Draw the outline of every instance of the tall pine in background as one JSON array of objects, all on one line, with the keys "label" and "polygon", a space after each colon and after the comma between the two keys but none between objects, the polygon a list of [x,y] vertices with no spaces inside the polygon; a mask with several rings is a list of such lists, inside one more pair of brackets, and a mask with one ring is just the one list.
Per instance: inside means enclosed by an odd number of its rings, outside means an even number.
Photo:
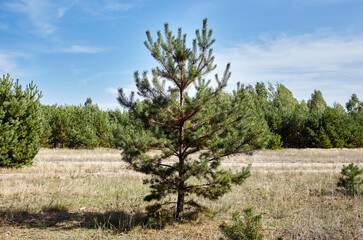
[{"label": "tall pine in background", "polygon": [[[139,95],[145,99],[141,102],[134,100],[134,92],[130,97],[126,97],[123,89],[119,89],[119,103],[129,109],[130,115],[134,116],[134,120],[125,126],[125,133],[122,147],[124,160],[131,164],[134,170],[150,175],[151,193],[145,197],[146,201],[156,201],[147,209],[151,212],[159,211],[164,206],[171,204],[176,207],[175,212],[175,218],[179,221],[183,221],[185,204],[194,207],[200,205],[188,197],[195,195],[211,199],[216,199],[230,191],[232,184],[242,184],[250,174],[249,166],[238,171],[224,170],[219,169],[222,157],[238,152],[248,152],[263,145],[265,141],[264,136],[264,130],[268,131],[266,123],[261,123],[262,113],[254,112],[249,105],[254,103],[243,87],[239,87],[233,94],[227,94],[222,91],[226,86],[231,74],[229,63],[221,79],[215,74],[215,87],[210,86],[211,80],[205,79],[216,67],[211,46],[215,41],[212,37],[212,30],[207,30],[207,21],[205,18],[201,31],[196,29],[196,37],[192,43],[192,47],[188,48],[186,44],[186,36],[179,27],[176,37],[169,29],[169,25],[165,24],[164,36],[158,31],[156,41],[154,41],[149,31],[146,32],[147,38],[145,45],[160,66],[152,69],[152,78],[150,82],[146,70],[141,76],[136,71],[134,75]],[[149,153],[152,149],[160,150],[155,155]],[[196,90],[194,95],[188,94],[190,89]],[[170,199],[166,200],[168,195]]]},{"label": "tall pine in background", "polygon": [[39,100],[41,96],[36,86],[32,83],[31,83],[23,90],[18,80],[14,82],[14,81],[9,75],[9,74],[0,78],[0,167],[20,167],[23,165],[31,164],[33,159],[39,150],[39,136],[41,133],[41,125],[40,104]]}]

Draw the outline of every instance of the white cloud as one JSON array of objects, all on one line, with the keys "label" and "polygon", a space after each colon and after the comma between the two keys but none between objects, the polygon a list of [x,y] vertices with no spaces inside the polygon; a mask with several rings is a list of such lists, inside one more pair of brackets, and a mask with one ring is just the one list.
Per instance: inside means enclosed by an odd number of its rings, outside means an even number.
[{"label": "white cloud", "polygon": [[237,81],[241,81],[241,83],[254,83],[258,81],[271,82],[273,83],[278,82],[285,84],[294,94],[299,99],[308,99],[315,88],[322,91],[327,102],[331,104],[335,101],[342,103],[346,102],[352,93],[363,94],[363,36],[346,36],[310,34],[296,36],[282,36],[270,39],[265,39],[260,43],[245,43],[237,44],[232,47],[219,50],[216,56],[218,67],[218,72],[223,74],[223,68],[227,62],[231,62],[232,75],[229,86],[233,89]]},{"label": "white cloud", "polygon": [[17,1],[5,3],[5,6],[11,11],[16,12],[23,13],[27,14],[31,21],[34,25],[42,34],[47,35],[52,34],[55,30],[55,26],[54,26],[50,23],[49,8],[47,1],[41,0],[35,0],[31,1],[19,0],[21,1]]},{"label": "white cloud", "polygon": [[80,0],[79,5],[82,9],[84,11],[95,16],[97,18],[105,20],[112,20],[117,19],[121,17],[120,12],[124,12],[134,8],[138,4],[136,0],[130,1],[128,1],[132,3],[128,3],[124,1],[116,0]]},{"label": "white cloud", "polygon": [[63,6],[57,7],[57,16],[58,18],[62,18],[68,10],[74,6],[77,2],[76,0],[75,2],[73,2],[66,6]]},{"label": "white cloud", "polygon": [[74,53],[97,53],[103,51],[103,49],[98,47],[87,46],[77,45],[72,45],[71,47],[62,49],[61,52]]},{"label": "white cloud", "polygon": [[21,13],[25,13],[29,18],[31,22],[35,27],[39,33],[45,36],[49,35],[55,32],[57,28],[56,25],[56,20],[63,17],[66,11],[72,7],[77,1],[71,0],[61,1],[61,2],[45,0],[16,0],[11,2],[6,2],[4,5],[7,9],[13,12]]},{"label": "white cloud", "polygon": [[[111,17],[121,11],[126,11],[131,9],[136,5],[133,3],[120,3],[119,1],[111,0],[102,1],[98,0],[64,0],[60,1],[48,0],[14,0],[12,1],[8,0],[0,6],[4,6],[8,10],[17,13],[25,14],[29,18],[30,22],[40,34],[44,37],[51,35],[56,32],[58,28],[57,25],[60,19],[64,17],[67,11],[76,6],[85,11],[94,15],[105,17]],[[0,29],[2,29],[2,25],[0,23]]]}]

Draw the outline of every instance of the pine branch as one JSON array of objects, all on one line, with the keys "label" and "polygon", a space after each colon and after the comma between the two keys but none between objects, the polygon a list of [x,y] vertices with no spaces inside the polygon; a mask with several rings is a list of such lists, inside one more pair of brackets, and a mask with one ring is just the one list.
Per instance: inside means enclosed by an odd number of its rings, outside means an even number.
[{"label": "pine branch", "polygon": [[121,105],[130,109],[134,109],[135,107],[134,96],[134,92],[131,92],[130,96],[128,99],[126,96],[123,89],[119,87],[118,92],[119,95],[117,99],[118,101]]},{"label": "pine branch", "polygon": [[211,120],[211,117],[210,117],[206,119],[197,124],[195,124],[189,127],[186,127],[185,130],[190,130],[195,131],[199,128],[206,125],[208,122],[209,121]]}]

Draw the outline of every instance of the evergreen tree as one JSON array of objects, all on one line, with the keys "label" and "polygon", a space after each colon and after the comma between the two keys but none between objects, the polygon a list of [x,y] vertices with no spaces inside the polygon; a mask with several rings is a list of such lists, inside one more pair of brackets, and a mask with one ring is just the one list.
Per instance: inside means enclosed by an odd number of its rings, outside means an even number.
[{"label": "evergreen tree", "polygon": [[109,124],[110,126],[110,140],[109,144],[111,147],[120,148],[122,144],[120,141],[126,134],[124,132],[124,126],[128,123],[129,119],[129,115],[127,111],[123,113],[119,110],[108,110],[107,112]]},{"label": "evergreen tree", "polygon": [[[275,89],[271,84],[269,87],[269,95],[270,101],[265,113],[268,124],[271,130],[275,135],[272,139],[276,142],[273,144],[277,145],[282,142],[284,147],[289,147],[288,137],[290,134],[291,128],[290,123],[292,119],[295,109],[298,105],[298,101],[294,98],[292,92],[283,85],[281,84],[277,84]],[[277,136],[281,136],[280,138]]]},{"label": "evergreen tree", "polygon": [[71,112],[69,107],[67,107],[52,105],[54,106],[47,106],[49,110],[53,113],[50,117],[49,122],[50,125],[52,130],[52,139],[51,144],[52,142],[53,147],[65,147],[69,142],[69,132],[71,128]]},{"label": "evergreen tree", "polygon": [[363,147],[363,102],[359,100],[356,94],[353,94],[349,100],[346,104],[346,107],[348,111],[348,114],[345,119],[345,131],[347,138],[346,143],[346,147]]},{"label": "evergreen tree", "polygon": [[53,143],[52,127],[50,124],[50,119],[53,117],[54,113],[51,108],[51,106],[43,105],[41,105],[41,109],[42,125],[42,132],[40,136],[40,146],[43,147],[53,147],[52,141]]},{"label": "evergreen tree", "polygon": [[267,102],[268,94],[268,92],[264,83],[262,82],[257,82],[255,86],[255,90],[256,92],[259,97]]},{"label": "evergreen tree", "polygon": [[99,139],[97,135],[97,130],[95,124],[95,111],[99,110],[92,106],[86,107],[78,106],[68,106],[69,112],[68,118],[70,119],[69,123],[69,127],[67,130],[68,143],[67,141],[66,146],[70,148],[82,149],[86,148],[87,149],[93,149],[99,146]]},{"label": "evergreen tree", "polygon": [[[216,77],[216,88],[210,86],[211,81],[204,78],[216,68],[211,46],[215,41],[212,37],[212,31],[207,29],[207,20],[204,19],[202,31],[196,30],[196,37],[193,41],[192,49],[186,46],[186,38],[180,27],[175,37],[169,29],[169,25],[165,23],[165,36],[159,30],[157,40],[154,41],[149,31],[146,32],[148,40],[144,43],[160,66],[152,69],[152,82],[148,80],[147,71],[141,77],[137,71],[134,75],[139,95],[146,99],[141,102],[134,102],[134,92],[129,98],[125,96],[123,89],[119,89],[118,101],[136,117],[132,125],[126,126],[122,149],[124,160],[132,165],[134,170],[151,175],[150,183],[151,193],[145,197],[146,201],[156,200],[158,202],[148,208],[149,212],[157,211],[167,204],[176,204],[175,218],[180,222],[184,219],[184,205],[199,206],[196,202],[191,200],[187,201],[186,197],[193,194],[211,199],[216,199],[230,191],[232,184],[242,184],[250,174],[249,167],[233,172],[229,170],[222,170],[218,168],[222,157],[238,152],[248,152],[263,145],[263,135],[259,123],[259,117],[248,108],[247,104],[242,104],[246,99],[243,89],[239,89],[229,96],[222,93],[230,76],[230,64],[228,64],[222,78]],[[171,194],[177,194],[175,201],[162,202]],[[194,83],[196,91],[195,95],[191,96],[187,93]],[[153,149],[158,149],[162,153],[151,156],[148,152]],[[177,157],[176,162],[169,158],[173,156]],[[199,152],[198,158],[191,155]]]},{"label": "evergreen tree", "polygon": [[339,104],[335,104],[334,107],[335,108],[327,107],[324,113],[323,120],[323,126],[328,136],[331,141],[332,147],[337,148],[343,148],[345,145],[345,128],[348,128],[345,125],[344,119],[347,114],[346,113],[343,107]]},{"label": "evergreen tree", "polygon": [[20,166],[31,164],[33,159],[39,150],[39,136],[42,130],[41,125],[40,103],[39,101],[41,94],[33,83],[31,83],[23,90],[18,80],[14,82],[7,73],[7,75],[0,78],[0,167],[22,167]]},{"label": "evergreen tree", "polygon": [[307,147],[328,148],[332,148],[331,142],[328,135],[323,127],[323,118],[325,110],[328,107],[322,95],[321,91],[315,90],[314,89],[314,93],[311,95],[311,99],[309,99],[307,104],[309,108],[309,114],[308,118],[306,122],[306,129],[309,146]]},{"label": "evergreen tree", "polygon": [[349,100],[346,104],[347,111],[350,113],[354,112],[355,113],[359,111],[363,111],[363,102],[361,102],[358,98],[356,94],[353,94]]},{"label": "evergreen tree", "polygon": [[363,183],[363,178],[359,176],[363,175],[363,168],[359,168],[359,166],[354,164],[355,163],[352,163],[348,165],[343,165],[343,167],[341,171],[341,176],[339,177],[339,181],[337,182],[337,186],[343,188],[348,194],[355,195],[355,194],[359,195],[361,191],[361,187]]},{"label": "evergreen tree", "polygon": [[321,92],[322,91],[314,90],[314,92],[311,96],[311,98],[308,102],[308,106],[310,109],[310,111],[314,111],[320,114],[322,114],[325,110],[327,106],[326,102],[325,101]]},{"label": "evergreen tree", "polygon": [[91,98],[87,98],[84,104],[85,107],[89,107],[92,106],[92,99]]},{"label": "evergreen tree", "polygon": [[308,140],[306,132],[306,126],[305,126],[307,119],[309,115],[309,109],[305,101],[301,101],[296,107],[294,112],[288,124],[288,128],[289,128],[288,134],[285,138],[285,145],[289,147],[302,148],[307,146],[308,144]]}]

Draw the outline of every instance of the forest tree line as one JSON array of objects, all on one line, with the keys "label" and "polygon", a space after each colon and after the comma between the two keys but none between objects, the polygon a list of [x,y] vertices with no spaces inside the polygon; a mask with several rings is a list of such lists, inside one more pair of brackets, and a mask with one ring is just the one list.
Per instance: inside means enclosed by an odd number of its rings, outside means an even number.
[{"label": "forest tree line", "polygon": [[[215,110],[217,115],[221,103],[229,105],[233,102],[233,98],[237,96],[241,98],[239,102],[247,107],[246,114],[252,114],[258,118],[258,130],[264,132],[263,137],[258,144],[268,149],[289,148],[363,148],[363,104],[354,93],[344,106],[336,103],[332,107],[327,105],[320,91],[315,90],[308,101],[299,101],[293,97],[292,92],[282,84],[265,84],[260,82],[255,85],[239,85],[237,91],[243,94],[236,95],[222,91],[209,107]],[[137,111],[132,114],[126,111],[114,110],[101,110],[89,97],[84,104],[77,106],[41,105],[43,131],[40,137],[40,143],[42,147],[50,147],[81,148],[92,149],[97,147],[118,148],[123,146],[132,136],[130,129],[140,128],[138,130],[151,127],[150,123],[140,121],[140,116],[149,114],[152,110],[145,108],[146,104],[142,101],[137,101]],[[246,134],[237,132],[244,129],[238,129],[235,134]]]}]

